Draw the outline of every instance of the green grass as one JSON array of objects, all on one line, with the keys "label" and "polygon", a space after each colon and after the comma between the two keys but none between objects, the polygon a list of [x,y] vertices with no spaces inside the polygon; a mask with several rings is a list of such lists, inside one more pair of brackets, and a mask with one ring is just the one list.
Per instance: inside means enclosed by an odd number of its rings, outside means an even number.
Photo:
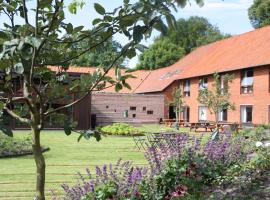
[{"label": "green grass", "polygon": [[[77,140],[79,134],[74,134],[70,136],[66,136],[62,131],[43,131],[41,139],[42,141],[42,145],[50,147],[50,151],[45,153],[46,165],[46,195],[50,194],[50,188],[61,192],[60,183],[76,183],[77,179],[76,172],[85,173],[85,168],[88,167],[93,170],[96,165],[110,164],[109,163],[115,164],[119,158],[126,160],[132,160],[135,165],[147,165],[143,153],[136,150],[132,137],[121,137],[113,136],[103,137],[101,141],[97,142],[93,139],[87,141],[83,139],[78,143]],[[25,156],[23,157],[4,159],[0,159],[0,200],[27,200],[32,199],[35,187],[35,164],[32,156]],[[143,125],[139,128],[147,132],[171,131],[173,129],[168,129],[161,125]],[[16,131],[14,135],[18,138],[26,137],[29,133],[29,131]],[[181,129],[182,132],[187,132],[189,129]],[[201,134],[196,132],[195,136],[199,136]]]},{"label": "green grass", "polygon": [[[136,151],[132,138],[128,137],[105,137],[99,142],[92,140],[88,141],[82,140],[78,144],[77,139],[78,135],[76,134],[67,137],[62,131],[46,131],[42,133],[42,144],[51,148],[49,152],[45,153],[45,157],[47,166],[46,171],[46,190],[48,195],[50,189],[60,189],[59,187],[61,183],[67,182],[76,183],[76,172],[85,173],[85,168],[88,167],[92,169],[97,165],[116,163],[119,158],[126,160],[132,160],[136,165],[146,164],[143,153]],[[29,200],[33,196],[35,185],[35,164],[32,156],[24,156],[24,157],[4,159],[0,159],[0,200],[22,199]],[[28,134],[27,131],[15,131],[15,137],[24,137]]]}]

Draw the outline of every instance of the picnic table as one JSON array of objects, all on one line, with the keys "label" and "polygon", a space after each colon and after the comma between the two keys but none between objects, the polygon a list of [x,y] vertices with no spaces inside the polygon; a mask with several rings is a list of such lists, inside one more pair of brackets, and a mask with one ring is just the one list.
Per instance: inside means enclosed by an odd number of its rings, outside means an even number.
[{"label": "picnic table", "polygon": [[207,133],[208,128],[211,132],[216,128],[215,123],[210,122],[206,121],[204,122],[191,122],[190,125],[190,130],[191,132],[193,128],[194,129],[196,133],[197,129],[202,128],[204,128]]},{"label": "picnic table", "polygon": [[170,127],[174,126],[173,125],[176,121],[176,119],[165,119],[163,120],[165,125],[165,126]]},{"label": "picnic table", "polygon": [[[165,119],[163,120],[165,125],[165,126],[170,127],[174,126],[173,125],[176,121],[176,119]],[[179,122],[179,126],[183,126],[183,127],[187,125],[187,121],[182,119],[180,119]]]},{"label": "picnic table", "polygon": [[219,130],[223,130],[225,126],[229,126],[231,130],[238,131],[240,128],[241,130],[241,124],[233,122],[218,122],[216,126],[216,122],[212,121],[205,121],[203,122],[194,122],[190,123],[190,132],[193,128],[194,129],[196,133],[196,130],[199,128],[204,128],[207,133],[207,130],[210,130],[212,132],[217,126]]}]

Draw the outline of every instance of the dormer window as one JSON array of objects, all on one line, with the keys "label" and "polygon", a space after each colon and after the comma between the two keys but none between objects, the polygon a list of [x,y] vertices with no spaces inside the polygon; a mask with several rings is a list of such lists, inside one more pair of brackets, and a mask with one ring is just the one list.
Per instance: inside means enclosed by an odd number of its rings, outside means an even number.
[{"label": "dormer window", "polygon": [[254,79],[253,74],[253,70],[245,70],[244,72],[243,70],[241,81],[241,93],[244,94],[248,94],[253,93],[253,85]]},{"label": "dormer window", "polygon": [[185,97],[189,97],[190,95],[190,80],[185,80],[184,85],[184,95]]},{"label": "dormer window", "polygon": [[202,90],[207,88],[208,86],[208,78],[206,77],[204,77],[200,79],[199,86],[199,90]]}]

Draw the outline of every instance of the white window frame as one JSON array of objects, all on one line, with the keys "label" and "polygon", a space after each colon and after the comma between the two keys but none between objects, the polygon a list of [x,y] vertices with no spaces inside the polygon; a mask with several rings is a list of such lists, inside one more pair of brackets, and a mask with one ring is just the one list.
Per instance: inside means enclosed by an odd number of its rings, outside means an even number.
[{"label": "white window frame", "polygon": [[[253,121],[253,105],[240,105],[240,119],[241,123],[252,123]],[[251,117],[251,121],[247,121],[247,107],[251,107],[252,109]]]},{"label": "white window frame", "polygon": [[[218,121],[223,122],[224,122],[228,120],[228,109],[224,109],[220,109],[220,110],[218,114]],[[227,114],[227,119],[224,119],[224,111],[226,110]]]},{"label": "white window frame", "polygon": [[198,111],[198,117],[199,121],[207,121],[207,107],[205,106],[199,106]]},{"label": "white window frame", "polygon": [[202,77],[204,78],[200,78],[199,87],[200,91],[201,90],[208,88],[208,77]]},{"label": "white window frame", "polygon": [[188,79],[186,79],[184,83],[184,87],[183,92],[184,90],[184,96],[186,97],[190,96],[190,80]]}]

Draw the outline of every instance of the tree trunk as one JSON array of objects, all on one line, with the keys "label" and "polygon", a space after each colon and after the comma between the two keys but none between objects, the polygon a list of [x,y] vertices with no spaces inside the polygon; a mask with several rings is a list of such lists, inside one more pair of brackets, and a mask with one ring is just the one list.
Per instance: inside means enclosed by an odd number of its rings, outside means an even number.
[{"label": "tree trunk", "polygon": [[215,124],[217,131],[219,131],[218,126],[218,120],[219,122],[218,117],[219,117],[218,114],[220,113],[216,112],[218,113],[215,113]]},{"label": "tree trunk", "polygon": [[32,147],[35,161],[36,165],[36,194],[37,200],[45,200],[45,161],[44,157],[42,153],[40,142],[40,130],[32,127],[33,141]]}]

